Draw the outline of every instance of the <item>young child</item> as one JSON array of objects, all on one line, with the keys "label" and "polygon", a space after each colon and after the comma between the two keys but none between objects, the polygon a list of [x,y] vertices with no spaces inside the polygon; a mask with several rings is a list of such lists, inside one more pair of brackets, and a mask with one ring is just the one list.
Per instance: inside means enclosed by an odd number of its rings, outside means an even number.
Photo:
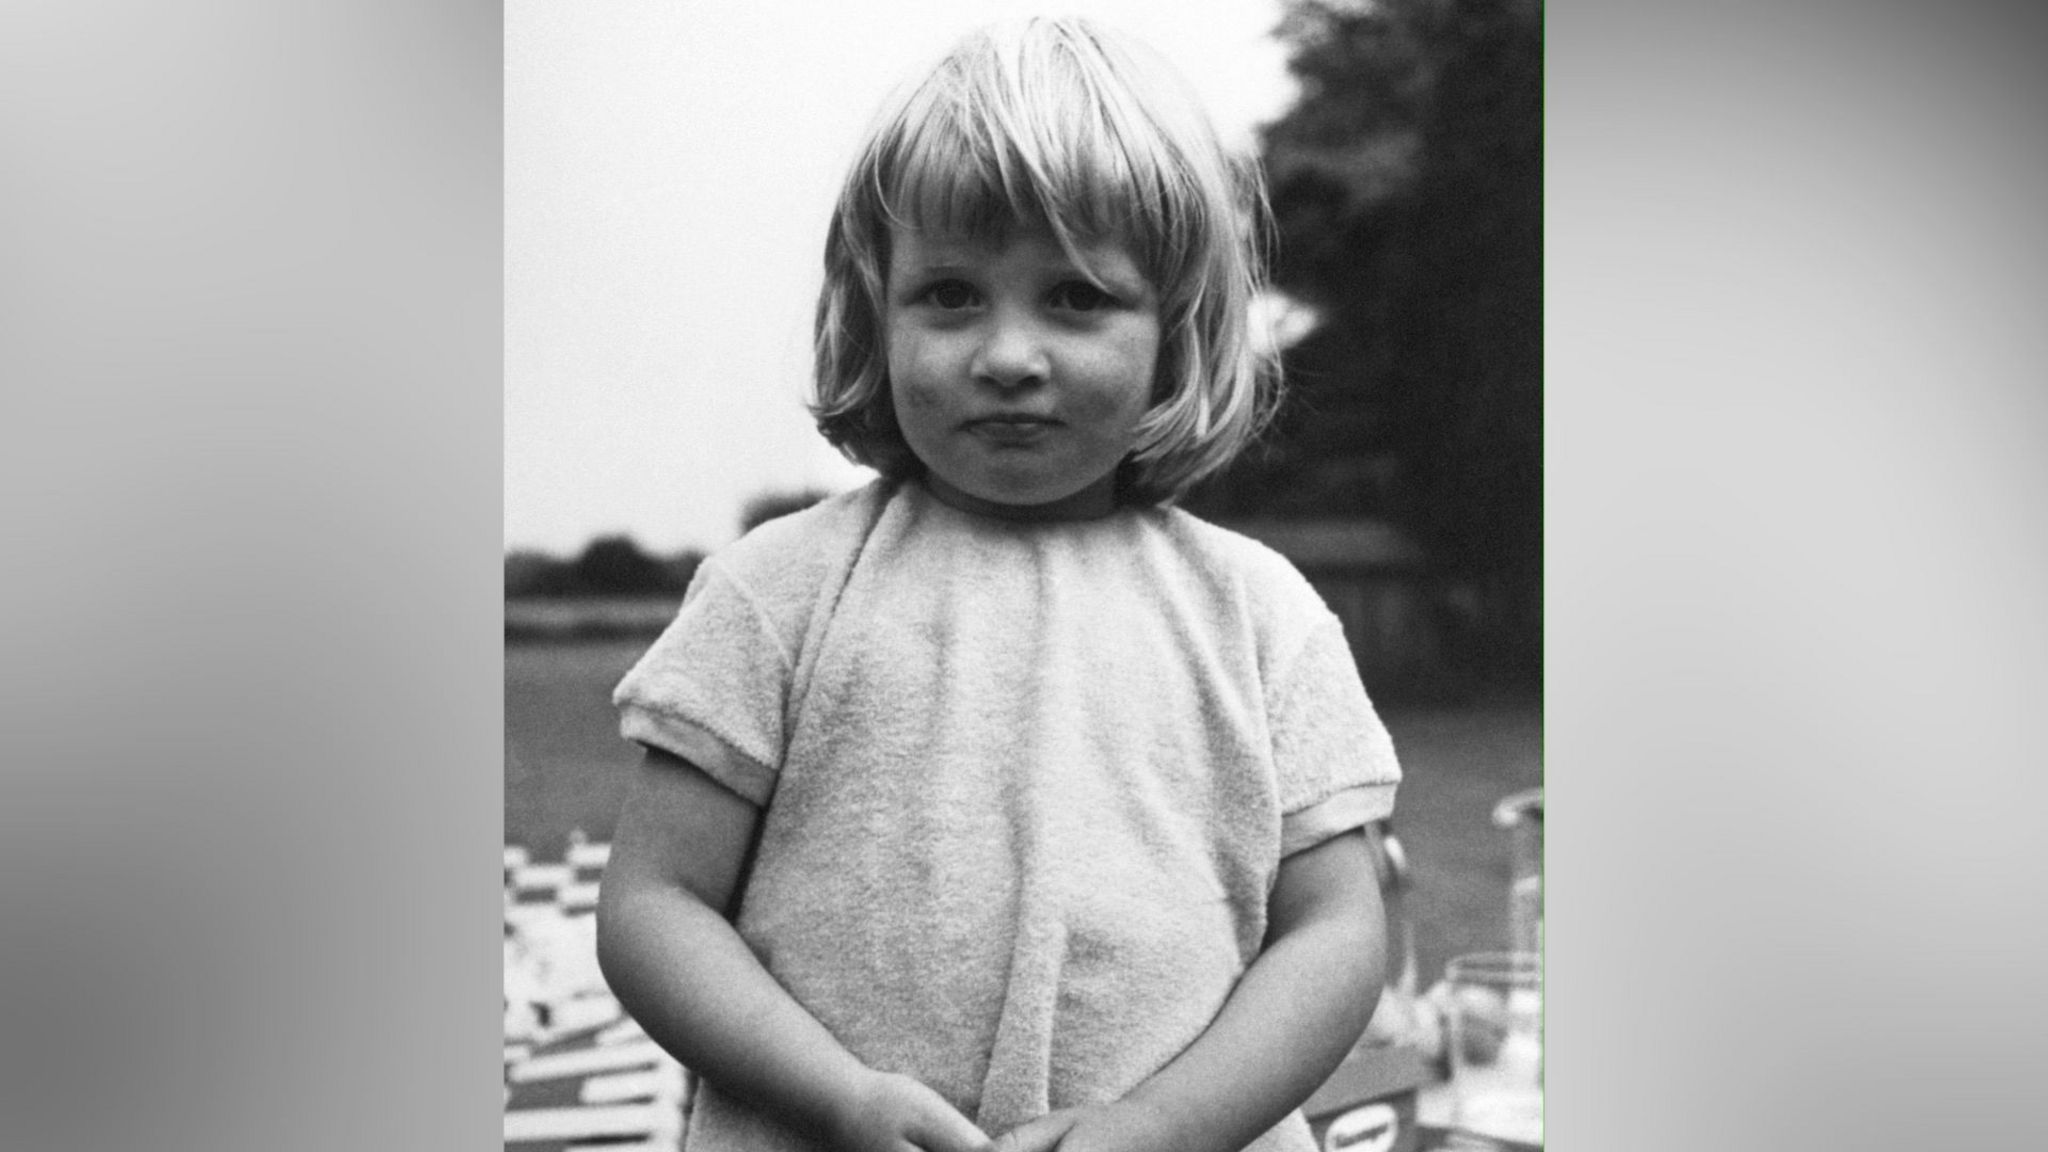
[{"label": "young child", "polygon": [[1399,771],[1335,618],[1280,556],[1168,505],[1245,445],[1268,410],[1270,367],[1247,333],[1264,203],[1249,167],[1229,160],[1179,81],[1141,49],[1086,22],[1039,20],[974,34],[886,109],[844,186],[827,239],[814,409],[823,434],[882,479],[761,527],[703,564],[674,623],[617,688],[624,734],[648,748],[602,887],[599,952],[609,983],[647,1032],[703,1078],[689,1134],[691,1152],[975,1152],[995,1141],[1002,1152],[1313,1152],[1300,1108],[1364,1029],[1383,977],[1383,913],[1361,826],[1390,812]]}]

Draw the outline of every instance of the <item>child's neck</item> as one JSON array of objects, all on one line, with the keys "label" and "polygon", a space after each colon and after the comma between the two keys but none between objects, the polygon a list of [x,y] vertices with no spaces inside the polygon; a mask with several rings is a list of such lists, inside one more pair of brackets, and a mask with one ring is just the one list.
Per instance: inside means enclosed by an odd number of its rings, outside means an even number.
[{"label": "child's neck", "polygon": [[954,509],[978,516],[1021,522],[1087,521],[1106,517],[1116,510],[1114,476],[1106,476],[1069,496],[1041,504],[1011,504],[988,500],[961,490],[934,473],[927,472],[923,481],[926,488],[936,500]]}]

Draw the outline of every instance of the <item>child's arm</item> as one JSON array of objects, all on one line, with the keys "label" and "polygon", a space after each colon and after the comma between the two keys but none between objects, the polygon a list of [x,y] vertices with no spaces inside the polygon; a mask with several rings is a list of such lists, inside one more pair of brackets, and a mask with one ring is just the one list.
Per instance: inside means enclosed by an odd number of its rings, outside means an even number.
[{"label": "child's arm", "polygon": [[600,968],[620,1002],[656,1041],[697,1074],[846,1152],[904,1152],[910,1146],[936,1152],[976,1152],[988,1138],[929,1087],[909,1077],[872,1071],[853,1056],[766,971],[726,918],[759,822],[759,810],[685,761],[650,749],[615,834],[597,911]]},{"label": "child's arm", "polygon": [[1283,859],[1269,905],[1269,929],[1265,945],[1209,1028],[1175,1060],[1116,1103],[1053,1113],[1011,1131],[997,1141],[998,1152],[1167,1152],[1237,1152],[1302,1104],[1326,1080],[1365,1029],[1384,980],[1385,927],[1374,862],[1362,832],[1352,832]]}]

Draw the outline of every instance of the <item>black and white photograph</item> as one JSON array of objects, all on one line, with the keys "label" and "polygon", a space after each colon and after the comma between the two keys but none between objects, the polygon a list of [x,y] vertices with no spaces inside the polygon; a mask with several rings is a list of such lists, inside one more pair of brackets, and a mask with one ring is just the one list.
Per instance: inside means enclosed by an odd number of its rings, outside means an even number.
[{"label": "black and white photograph", "polygon": [[7,1150],[615,1152],[1694,1152],[2048,1147],[2044,732],[2048,661],[2048,7],[1999,1],[1651,5],[1622,0],[965,0],[142,4],[16,4],[0,28],[0,1147]]},{"label": "black and white photograph", "polygon": [[523,0],[506,8],[504,1133],[508,1149],[632,1148],[1387,1152],[1542,1146],[1543,656],[1542,11],[1538,3],[1118,0],[1064,9],[903,1],[811,10],[642,3],[578,7]]}]

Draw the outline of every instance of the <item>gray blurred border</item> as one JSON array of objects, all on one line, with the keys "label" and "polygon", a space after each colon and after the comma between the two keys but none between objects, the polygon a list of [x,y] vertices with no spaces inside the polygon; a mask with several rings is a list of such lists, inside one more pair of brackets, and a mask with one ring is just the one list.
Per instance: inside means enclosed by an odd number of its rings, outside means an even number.
[{"label": "gray blurred border", "polygon": [[[490,6],[334,5],[317,12],[248,3],[190,8],[75,5],[12,13],[0,45],[0,127],[10,159],[0,178],[0,507],[5,507],[5,793],[0,804],[0,1144],[42,1148],[478,1147],[498,1139],[495,848],[500,824],[498,11]],[[1730,9],[1575,6],[1550,20],[1548,399],[1549,1128],[1559,1149],[2015,1146],[2040,1135],[2047,1008],[2033,975],[2048,935],[2040,861],[2040,702],[2048,685],[2048,420],[2042,304],[2048,296],[2042,18],[2022,6],[1836,3]]]},{"label": "gray blurred border", "polygon": [[2048,931],[2042,859],[2043,705],[2048,678],[2048,218],[2044,13],[2023,5],[1836,2],[1749,6],[1558,5],[1548,21],[1547,282],[1547,1137],[1557,1149],[1952,1148],[2040,1145],[2048,1010],[2036,976]]},{"label": "gray blurred border", "polygon": [[469,1148],[500,1140],[497,847],[501,828],[500,451],[500,14],[492,4],[281,5],[248,3],[21,5],[0,30],[0,380],[6,679],[0,690],[0,1146],[48,1149]]}]

